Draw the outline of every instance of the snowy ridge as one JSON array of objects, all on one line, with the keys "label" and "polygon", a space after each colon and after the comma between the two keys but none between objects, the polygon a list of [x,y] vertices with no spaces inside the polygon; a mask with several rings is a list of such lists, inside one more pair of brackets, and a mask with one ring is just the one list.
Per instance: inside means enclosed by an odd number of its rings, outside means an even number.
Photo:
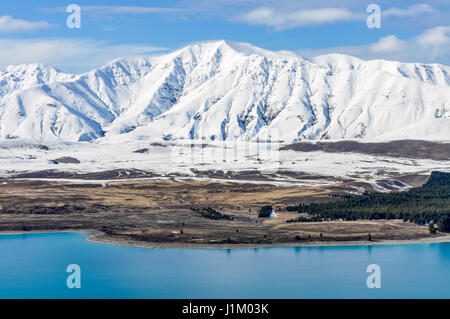
[{"label": "snowy ridge", "polygon": [[450,67],[435,64],[430,65],[377,60],[364,61],[349,56],[334,54],[307,60],[291,52],[272,52],[246,44],[218,41],[192,45],[166,55],[116,60],[96,70],[80,75],[62,73],[48,66],[37,64],[8,67],[0,71],[0,139],[18,138],[51,141],[87,141],[97,139],[117,141],[124,140],[201,139],[208,140],[263,139],[276,129],[281,140],[288,142],[303,140],[364,138],[363,139],[387,138],[450,139]]}]

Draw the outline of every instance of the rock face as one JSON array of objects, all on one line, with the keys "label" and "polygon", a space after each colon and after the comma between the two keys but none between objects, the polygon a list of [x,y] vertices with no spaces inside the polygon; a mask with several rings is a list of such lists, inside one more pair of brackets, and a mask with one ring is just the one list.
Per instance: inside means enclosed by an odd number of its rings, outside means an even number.
[{"label": "rock face", "polygon": [[270,52],[247,44],[220,41],[192,45],[164,56],[116,60],[103,67],[81,75],[66,74],[44,65],[27,65],[8,67],[0,72],[0,139],[18,138],[57,141],[87,141],[100,138],[109,140],[138,139],[162,140],[179,139],[224,140],[269,138],[292,142],[302,140],[372,138],[403,139],[448,139],[450,135],[450,67],[385,61],[364,61],[345,55],[327,55],[308,60],[289,52]]}]

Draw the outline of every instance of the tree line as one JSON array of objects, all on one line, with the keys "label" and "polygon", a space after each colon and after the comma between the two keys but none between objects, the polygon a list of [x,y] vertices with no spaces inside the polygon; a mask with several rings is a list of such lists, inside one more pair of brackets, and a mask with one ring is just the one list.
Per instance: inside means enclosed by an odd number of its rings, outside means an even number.
[{"label": "tree line", "polygon": [[432,172],[430,177],[427,183],[420,187],[413,188],[408,191],[404,192],[381,193],[375,192],[365,192],[361,195],[348,195],[340,196],[336,202],[326,203],[301,204],[287,207],[287,211],[296,211],[299,213],[306,213],[308,217],[300,217],[287,222],[313,222],[335,220],[360,220],[401,219],[405,221],[410,221],[420,225],[437,224],[440,232],[450,232],[450,174],[441,172]]}]

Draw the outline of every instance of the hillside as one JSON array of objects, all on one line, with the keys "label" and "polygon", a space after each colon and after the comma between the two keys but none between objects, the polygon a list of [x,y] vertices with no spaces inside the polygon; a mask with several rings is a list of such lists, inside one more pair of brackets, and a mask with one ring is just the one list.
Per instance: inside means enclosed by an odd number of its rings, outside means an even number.
[{"label": "hillside", "polygon": [[343,139],[405,139],[447,139],[450,135],[450,66],[381,61],[364,61],[344,55],[328,55],[309,60],[290,52],[271,52],[247,44],[218,41],[191,45],[166,55],[116,60],[100,68],[81,75],[63,73],[49,66],[37,64],[8,67],[0,71],[0,139],[31,139],[45,141],[87,141],[104,138],[109,141],[198,139],[210,140],[261,139],[281,140],[289,143],[302,140]]}]

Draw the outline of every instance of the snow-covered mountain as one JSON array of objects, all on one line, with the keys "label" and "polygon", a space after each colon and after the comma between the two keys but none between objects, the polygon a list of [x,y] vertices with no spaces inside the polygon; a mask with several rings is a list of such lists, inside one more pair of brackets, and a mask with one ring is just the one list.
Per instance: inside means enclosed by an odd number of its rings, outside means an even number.
[{"label": "snow-covered mountain", "polygon": [[11,66],[0,71],[0,139],[22,138],[42,140],[83,141],[98,139],[192,139],[223,140],[264,138],[273,133],[286,143],[306,139],[387,138],[450,139],[450,67],[436,64],[431,65],[381,61],[365,61],[345,55],[326,55],[309,60],[290,52],[271,52],[247,44],[218,41],[192,45],[167,55],[116,60],[103,67],[81,75],[65,74],[42,64]]}]

